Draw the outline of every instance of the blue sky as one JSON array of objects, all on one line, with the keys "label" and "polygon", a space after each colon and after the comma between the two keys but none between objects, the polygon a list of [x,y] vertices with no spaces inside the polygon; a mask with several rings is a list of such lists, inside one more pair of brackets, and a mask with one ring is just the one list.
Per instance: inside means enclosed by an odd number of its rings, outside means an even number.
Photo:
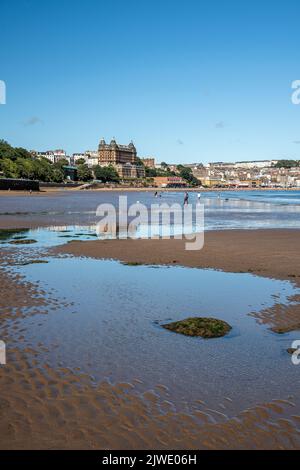
[{"label": "blue sky", "polygon": [[300,107],[291,103],[291,82],[300,78],[300,1],[253,1],[149,0],[0,0],[1,21],[0,36],[0,79],[7,83],[7,105],[0,105],[0,137],[9,141],[12,145],[41,150],[64,148],[70,153],[96,148],[102,135],[109,141],[114,135],[121,144],[133,139],[141,156],[155,156],[158,161],[179,162],[197,162],[284,158],[300,159]]}]

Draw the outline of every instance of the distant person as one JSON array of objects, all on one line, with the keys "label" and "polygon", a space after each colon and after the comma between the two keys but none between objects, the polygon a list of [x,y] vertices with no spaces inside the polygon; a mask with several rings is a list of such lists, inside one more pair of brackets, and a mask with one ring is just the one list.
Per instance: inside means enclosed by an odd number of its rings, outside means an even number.
[{"label": "distant person", "polygon": [[198,198],[198,202],[200,202],[201,197],[201,193],[198,193],[197,198]]},{"label": "distant person", "polygon": [[184,198],[184,205],[188,205],[189,201],[189,196],[188,192],[186,192]]},{"label": "distant person", "polygon": [[157,199],[158,196],[158,192],[156,191],[154,195]]}]

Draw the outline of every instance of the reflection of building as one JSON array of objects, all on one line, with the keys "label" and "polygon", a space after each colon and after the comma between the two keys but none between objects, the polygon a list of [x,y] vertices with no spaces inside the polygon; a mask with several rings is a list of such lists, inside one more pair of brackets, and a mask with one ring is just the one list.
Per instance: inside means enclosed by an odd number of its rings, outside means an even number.
[{"label": "reflection of building", "polygon": [[165,177],[155,177],[154,179],[154,183],[156,187],[168,188],[169,187],[183,187],[187,186],[187,182],[185,180],[178,176],[169,176]]},{"label": "reflection of building", "polygon": [[108,145],[103,138],[100,142],[98,150],[98,161],[99,165],[104,166],[111,165],[115,167],[119,174],[120,178],[141,178],[145,176],[145,170],[143,166],[138,164],[137,153],[135,146],[132,142],[128,145],[118,145],[114,138]]}]

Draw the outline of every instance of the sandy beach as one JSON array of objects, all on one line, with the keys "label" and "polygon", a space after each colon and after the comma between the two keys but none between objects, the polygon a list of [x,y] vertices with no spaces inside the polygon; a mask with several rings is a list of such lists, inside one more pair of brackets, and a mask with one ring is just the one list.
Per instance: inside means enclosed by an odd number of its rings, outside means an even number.
[{"label": "sandy beach", "polygon": [[[144,385],[136,375],[126,382],[112,382],[105,378],[99,381],[83,369],[68,367],[63,363],[54,368],[47,358],[56,353],[41,340],[35,347],[27,337],[28,331],[23,321],[32,318],[32,325],[36,324],[35,318],[47,317],[64,311],[73,302],[60,299],[47,285],[28,281],[24,275],[16,273],[16,267],[46,257],[49,263],[57,259],[70,259],[117,260],[136,269],[141,265],[182,266],[197,269],[211,269],[231,273],[246,273],[260,277],[288,281],[296,287],[300,286],[299,230],[283,229],[263,230],[230,230],[206,232],[204,250],[188,252],[184,248],[185,240],[111,240],[71,241],[54,248],[29,251],[18,247],[1,250],[0,261],[2,267],[0,279],[1,337],[8,344],[7,365],[1,367],[0,381],[1,399],[0,449],[197,449],[299,449],[300,406],[295,392],[280,398],[276,393],[271,400],[258,402],[237,412],[230,398],[224,395],[222,402],[212,407],[205,402],[200,393],[197,401],[185,405],[184,410],[175,404],[167,387],[162,382],[153,383],[151,387]],[[300,319],[300,298],[295,294],[287,305],[278,301],[271,307],[263,308],[253,314],[258,327],[280,332],[298,330]],[[1,227],[24,226],[24,221],[15,214],[1,217]],[[45,217],[44,222],[49,225],[52,217]],[[33,224],[39,226],[39,214]],[[217,296],[219,287],[215,285]]]},{"label": "sandy beach", "polygon": [[[37,312],[48,302],[39,286],[30,284],[12,274],[9,268],[15,261],[13,252],[1,257],[1,262],[9,269],[1,273],[1,287],[2,335],[9,342],[11,327],[6,331],[5,326],[7,320],[11,321],[19,342],[8,350],[8,365],[0,370],[2,411],[0,448],[4,449],[101,448],[181,449],[276,448],[294,448],[298,446],[297,417],[286,417],[293,412],[295,405],[294,401],[275,400],[244,411],[234,418],[226,418],[226,408],[223,415],[206,407],[204,403],[197,403],[188,415],[174,408],[168,399],[168,391],[157,383],[153,389],[141,395],[136,389],[136,383],[113,384],[106,382],[95,385],[89,376],[63,368],[54,371],[46,362],[42,367],[37,359],[42,354],[43,345],[38,352],[25,345],[20,348],[24,340],[21,318],[23,306],[36,306]],[[207,234],[205,248],[201,253],[189,253],[183,250],[183,241],[174,240],[146,241],[114,241],[72,242],[55,250],[57,255],[71,254],[77,257],[115,258],[127,263],[168,264],[180,264],[192,267],[206,267],[238,272],[244,271],[299,282],[299,237],[297,231],[281,231],[225,232]],[[299,303],[296,309],[285,309],[284,317],[280,306],[265,312],[256,320],[266,322],[269,326],[291,324],[300,318]],[[63,308],[52,299],[54,309]]]}]

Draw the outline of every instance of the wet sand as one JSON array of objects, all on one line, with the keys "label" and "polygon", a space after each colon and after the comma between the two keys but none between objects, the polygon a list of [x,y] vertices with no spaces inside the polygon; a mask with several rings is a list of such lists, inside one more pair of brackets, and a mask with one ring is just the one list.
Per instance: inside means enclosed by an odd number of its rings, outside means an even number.
[{"label": "wet sand", "polygon": [[[34,307],[30,314],[43,313],[43,308],[50,305],[55,311],[64,308],[62,304],[42,290],[39,285],[26,282],[10,268],[20,260],[17,249],[0,253],[1,269],[0,277],[1,338],[9,344],[6,366],[0,366],[0,382],[1,398],[0,449],[231,449],[296,449],[300,447],[299,427],[300,423],[298,397],[290,396],[283,400],[275,399],[267,403],[261,403],[232,417],[227,412],[230,408],[230,400],[224,396],[224,402],[212,409],[199,399],[184,412],[177,409],[169,398],[168,390],[160,384],[153,384],[153,389],[140,391],[141,384],[133,380],[129,383],[113,384],[107,381],[98,383],[85,374],[62,367],[56,370],[52,369],[43,358],[44,344],[36,351],[26,343],[26,334],[22,325],[22,318],[26,314],[26,307]],[[67,255],[117,259],[127,263],[182,265],[192,267],[213,268],[231,272],[249,272],[262,276],[289,280],[299,285],[300,277],[299,248],[299,230],[259,230],[255,231],[228,231],[206,233],[204,250],[197,252],[184,251],[184,240],[137,240],[72,242],[51,251],[54,257]],[[279,327],[296,324],[300,320],[299,298],[293,298],[289,306],[277,305],[256,315],[256,321]]]},{"label": "wet sand", "polygon": [[176,264],[188,267],[207,268],[219,269],[228,272],[248,272],[272,278],[293,280],[298,283],[300,282],[300,230],[275,230],[230,230],[205,232],[204,249],[197,251],[185,251],[185,240],[104,240],[100,240],[81,242],[73,241],[54,250],[55,252],[72,254],[76,256],[85,256],[103,259],[108,258],[130,263],[172,265]]},{"label": "wet sand", "polygon": [[227,418],[226,414],[210,409],[201,401],[194,404],[189,413],[177,411],[169,400],[167,390],[158,385],[143,394],[136,391],[136,383],[113,384],[106,382],[95,384],[90,377],[82,374],[76,374],[67,369],[53,370],[46,364],[39,366],[35,358],[39,353],[28,349],[24,352],[16,349],[10,352],[10,362],[1,378],[1,394],[0,449],[168,449],[298,449],[300,444],[299,429],[299,417],[295,416],[295,404],[288,400],[274,400],[268,403],[263,403],[242,412],[234,418]]},{"label": "wet sand", "polygon": [[[120,186],[114,187],[82,188],[81,189],[79,184],[77,187],[45,187],[41,186],[40,191],[35,191],[31,193],[26,190],[13,190],[9,191],[5,190],[0,190],[0,196],[8,197],[15,196],[40,196],[68,191],[69,192],[79,191],[97,192],[115,192],[113,191],[122,192],[154,192],[158,190],[160,192],[200,192],[227,192],[262,191],[276,191],[274,192],[284,191],[288,192],[299,191],[299,188],[251,188],[253,187],[245,188],[204,188],[200,187],[190,188],[177,188],[141,187],[124,187]],[[82,183],[83,187],[86,183]]]}]

